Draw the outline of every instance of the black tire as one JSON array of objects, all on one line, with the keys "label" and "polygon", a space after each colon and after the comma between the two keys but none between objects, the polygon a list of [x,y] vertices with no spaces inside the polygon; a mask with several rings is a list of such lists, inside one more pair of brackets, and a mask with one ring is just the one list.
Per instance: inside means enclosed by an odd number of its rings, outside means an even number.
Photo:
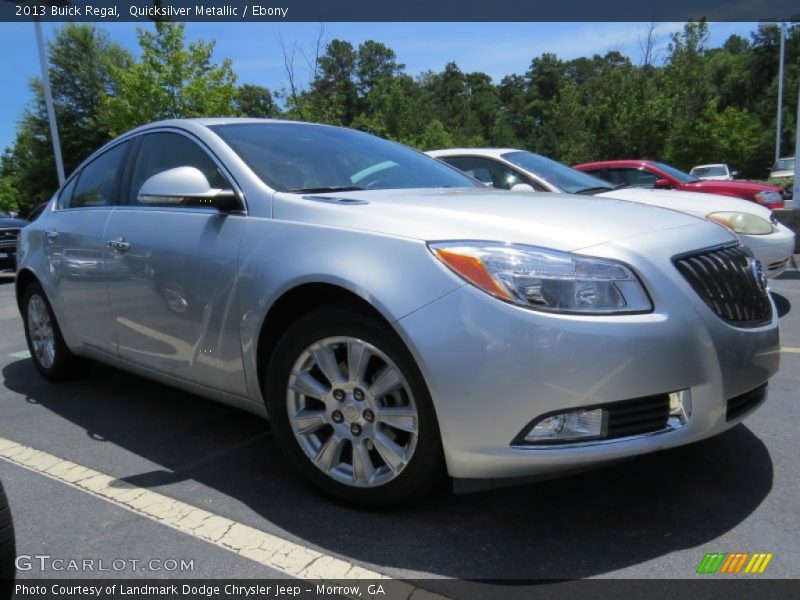
[{"label": "black tire", "polygon": [[7,598],[11,597],[15,575],[15,561],[16,553],[14,532],[11,515],[7,500],[1,483],[0,486],[0,597]]},{"label": "black tire", "polygon": [[[33,281],[24,290],[22,300],[22,313],[27,344],[34,364],[39,373],[47,380],[56,381],[67,379],[74,375],[77,360],[65,343],[51,305],[40,285]],[[28,318],[28,305],[35,296],[41,297],[49,314],[54,336],[54,359],[52,365],[46,367],[37,356],[32,342]]]},{"label": "black tire", "polygon": [[[283,452],[300,471],[325,493],[345,502],[367,508],[378,508],[414,502],[423,498],[438,484],[446,480],[443,453],[437,419],[430,395],[421,373],[409,351],[394,331],[377,318],[346,307],[330,307],[316,310],[307,314],[291,325],[276,345],[266,375],[266,405],[276,441]],[[288,418],[287,389],[292,368],[299,356],[312,344],[322,339],[336,336],[347,336],[361,339],[377,347],[395,363],[411,389],[417,409],[418,427],[416,447],[411,458],[402,471],[392,480],[374,487],[355,487],[335,480],[314,465],[302,449],[295,437]]]}]

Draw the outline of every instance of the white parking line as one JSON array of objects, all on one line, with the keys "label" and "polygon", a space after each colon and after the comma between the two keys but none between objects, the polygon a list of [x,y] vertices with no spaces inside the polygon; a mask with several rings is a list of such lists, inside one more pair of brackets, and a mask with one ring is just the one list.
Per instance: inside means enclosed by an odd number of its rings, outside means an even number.
[{"label": "white parking line", "polygon": [[[180,501],[137,486],[75,463],[0,437],[0,458],[6,461],[91,494],[125,509],[194,537],[216,545],[295,578],[328,581],[347,579],[380,579],[385,593],[381,599],[446,600],[444,597],[336,557],[329,555]],[[361,589],[360,599],[371,597]]]}]

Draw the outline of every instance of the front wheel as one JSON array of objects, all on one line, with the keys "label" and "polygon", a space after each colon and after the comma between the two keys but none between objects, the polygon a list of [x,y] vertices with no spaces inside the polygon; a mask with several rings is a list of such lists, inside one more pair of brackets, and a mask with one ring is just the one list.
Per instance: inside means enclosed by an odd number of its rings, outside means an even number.
[{"label": "front wheel", "polygon": [[276,440],[283,451],[302,472],[327,493],[349,502],[365,506],[384,506],[416,500],[443,478],[441,442],[433,404],[423,378],[408,350],[393,331],[376,318],[345,309],[324,309],[310,313],[291,326],[276,346],[267,375],[267,406]]}]

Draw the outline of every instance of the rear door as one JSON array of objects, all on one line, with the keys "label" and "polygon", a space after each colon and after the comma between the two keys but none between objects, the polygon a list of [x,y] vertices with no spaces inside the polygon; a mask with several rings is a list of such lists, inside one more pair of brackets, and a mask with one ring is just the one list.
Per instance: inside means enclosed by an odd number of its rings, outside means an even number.
[{"label": "rear door", "polygon": [[123,169],[131,144],[123,141],[105,151],[72,176],[60,194],[53,214],[49,215],[44,223],[43,239],[45,259],[47,263],[49,276],[60,318],[67,320],[83,343],[110,353],[116,353],[115,329],[111,320],[106,284],[113,275],[105,259],[105,228],[117,202]]},{"label": "rear door", "polygon": [[182,132],[164,130],[142,135],[127,180],[123,185],[123,201],[108,223],[106,238],[112,246],[112,259],[120,276],[109,285],[109,298],[117,334],[120,357],[148,368],[223,391],[244,395],[246,391],[244,380],[236,294],[238,249],[245,218],[243,214],[221,213],[215,208],[194,203],[157,205],[150,200],[145,204],[138,203],[138,192],[145,180],[158,173],[178,167],[195,167],[204,173],[214,188],[229,189],[233,186],[217,160],[198,140]]}]

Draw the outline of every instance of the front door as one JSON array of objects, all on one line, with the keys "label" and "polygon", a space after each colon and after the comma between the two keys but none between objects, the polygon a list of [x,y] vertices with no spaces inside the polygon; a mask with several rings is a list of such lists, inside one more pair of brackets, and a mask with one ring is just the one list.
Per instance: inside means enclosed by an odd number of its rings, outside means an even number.
[{"label": "front door", "polygon": [[106,233],[120,277],[109,285],[109,297],[117,334],[120,357],[151,369],[220,390],[242,395],[246,394],[243,369],[236,290],[238,250],[245,216],[221,213],[214,208],[188,204],[169,205],[139,204],[138,191],[146,179],[162,171],[185,166],[197,167],[206,175],[213,187],[226,188],[230,186],[209,154],[192,139],[180,133],[159,132],[143,135],[125,192],[125,200],[109,221]]}]

